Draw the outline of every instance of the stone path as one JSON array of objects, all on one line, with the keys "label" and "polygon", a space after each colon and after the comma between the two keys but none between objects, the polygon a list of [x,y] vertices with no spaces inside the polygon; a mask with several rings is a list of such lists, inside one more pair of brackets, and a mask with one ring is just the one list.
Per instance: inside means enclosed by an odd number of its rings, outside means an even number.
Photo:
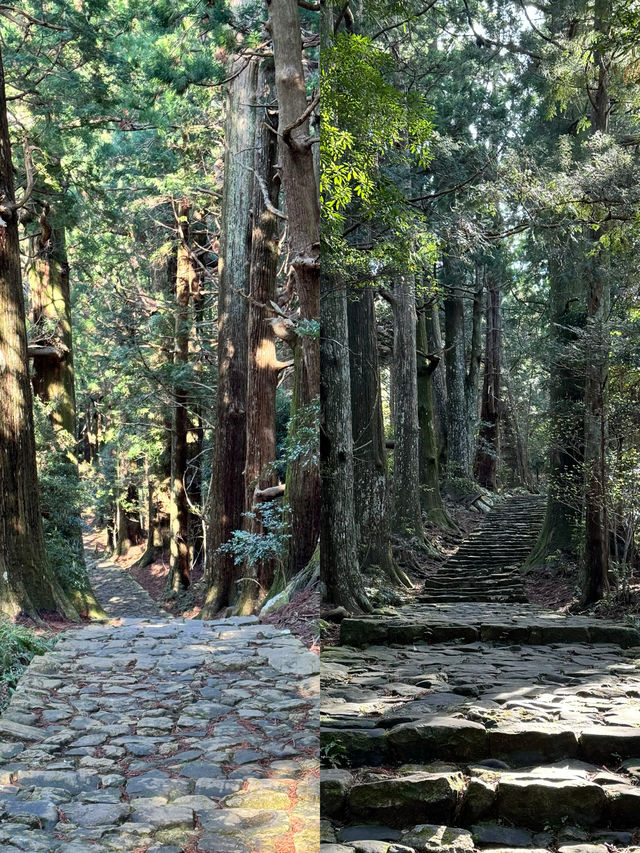
[{"label": "stone path", "polygon": [[[253,617],[203,622],[157,616],[145,619],[125,618],[64,633],[52,651],[33,660],[0,720],[0,853],[100,853],[110,851],[169,853],[318,853],[318,659],[288,633],[260,623]],[[128,604],[115,600],[124,591],[118,578],[117,594],[104,602],[110,613]],[[109,589],[111,575],[97,589]]]},{"label": "stone path", "polygon": [[464,542],[455,554],[431,577],[424,583],[424,592],[420,599],[428,603],[450,601],[502,601],[527,602],[527,596],[520,568],[533,547],[542,524],[545,504],[542,496],[526,495],[509,498],[496,504],[493,510]]},{"label": "stone path", "polygon": [[169,615],[160,608],[146,590],[138,584],[126,569],[116,564],[107,556],[98,557],[90,550],[85,547],[85,560],[90,581],[97,599],[102,605],[106,613],[112,617],[130,617],[134,618],[149,617],[157,617],[161,613],[165,616]]},{"label": "stone path", "polygon": [[341,644],[322,653],[322,809],[322,853],[470,853],[475,850],[580,853],[608,853],[640,849],[640,794],[640,627],[580,617],[565,617],[528,604],[476,602],[411,605],[384,616],[345,619],[341,627]]}]

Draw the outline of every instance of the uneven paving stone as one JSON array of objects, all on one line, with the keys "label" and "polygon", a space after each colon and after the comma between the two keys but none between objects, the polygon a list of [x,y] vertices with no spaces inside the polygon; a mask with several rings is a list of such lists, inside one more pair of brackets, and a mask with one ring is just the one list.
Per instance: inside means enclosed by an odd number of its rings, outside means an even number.
[{"label": "uneven paving stone", "polygon": [[[22,850],[31,853],[103,853],[148,850],[158,853],[180,853],[185,850],[276,853],[278,843],[297,853],[317,853],[319,846],[318,714],[317,658],[290,635],[249,617],[215,621],[193,621],[157,615],[147,619],[120,617],[112,624],[94,624],[62,634],[53,650],[34,659],[23,676],[0,725],[0,851]],[[6,720],[27,712],[36,718],[29,736]]]},{"label": "uneven paving stone", "polygon": [[[529,501],[522,499],[514,515],[505,504],[460,551],[430,582],[423,601],[368,616],[344,619],[341,625],[340,646],[325,648],[322,657],[321,741],[324,754],[335,766],[321,772],[327,806],[323,811],[323,851],[342,845],[357,853],[356,845],[370,845],[370,853],[390,853],[379,845],[401,844],[417,853],[478,850],[591,852],[632,851],[640,829],[640,626],[551,612],[522,601],[504,601],[491,593],[513,587],[519,552],[523,561],[542,513],[540,500],[531,519],[522,519]],[[455,799],[443,796],[435,813],[429,813],[429,791],[437,791],[442,778],[455,779]],[[467,585],[470,595],[444,600],[439,592]],[[474,553],[483,572],[472,579]],[[499,548],[510,550],[509,564],[499,559]],[[481,532],[493,531],[488,541]]]}]

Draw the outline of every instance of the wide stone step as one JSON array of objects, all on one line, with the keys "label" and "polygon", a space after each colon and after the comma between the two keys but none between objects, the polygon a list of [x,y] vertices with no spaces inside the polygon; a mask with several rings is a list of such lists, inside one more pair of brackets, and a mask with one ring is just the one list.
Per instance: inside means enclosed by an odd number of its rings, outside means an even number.
[{"label": "wide stone step", "polygon": [[566,760],[549,765],[535,766],[519,771],[491,769],[482,765],[414,764],[394,775],[368,767],[356,774],[346,769],[322,769],[321,774],[321,798],[324,814],[334,820],[353,825],[374,825],[408,831],[421,824],[437,823],[471,829],[476,841],[487,846],[534,847],[533,832],[547,831],[556,836],[567,826],[623,832],[637,830],[640,813],[640,787],[634,786],[628,776],[603,770],[595,765]]},{"label": "wide stone step", "polygon": [[[485,642],[515,643],[525,645],[543,645],[551,643],[570,644],[578,643],[593,644],[613,644],[626,648],[640,645],[640,630],[634,627],[611,622],[572,618],[545,618],[526,620],[490,619],[479,613],[477,621],[471,622],[448,617],[444,620],[437,621],[426,613],[424,617],[413,616],[384,618],[379,616],[346,618],[341,622],[340,645],[364,648],[370,645],[425,642],[430,643],[463,641],[470,642],[481,640]],[[449,608],[444,608],[446,614],[450,613]]]},{"label": "wide stone step", "polygon": [[[432,717],[396,725],[389,728],[341,728],[328,725],[322,727],[321,740],[324,747],[338,748],[343,761],[352,766],[397,766],[408,763],[437,761],[478,762],[494,759],[505,762],[512,767],[524,767],[537,763],[557,761],[561,759],[576,759],[593,764],[618,767],[624,760],[640,757],[640,726],[598,726],[577,730],[569,726],[540,723],[530,724],[525,723],[487,728],[481,723],[457,717]],[[389,723],[393,720],[380,720]]]}]

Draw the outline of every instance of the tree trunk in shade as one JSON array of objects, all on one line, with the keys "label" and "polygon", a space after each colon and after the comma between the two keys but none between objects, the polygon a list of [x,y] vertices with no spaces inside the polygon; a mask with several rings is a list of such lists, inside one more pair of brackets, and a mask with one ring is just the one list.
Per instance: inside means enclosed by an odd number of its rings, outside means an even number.
[{"label": "tree trunk in shade", "polygon": [[394,532],[415,537],[422,542],[424,538],[420,499],[420,467],[416,344],[416,328],[417,324],[415,282],[412,275],[407,274],[396,277],[391,302],[394,319],[394,347],[392,373],[394,441],[392,527]]},{"label": "tree trunk in shade", "polygon": [[485,355],[479,437],[476,458],[476,478],[479,484],[492,491],[497,490],[497,473],[500,448],[500,418],[502,406],[500,397],[501,381],[500,371],[501,363],[501,295],[500,282],[496,274],[491,272],[486,294],[486,318]]},{"label": "tree trunk in shade", "polygon": [[354,503],[354,478],[352,422],[346,289],[343,284],[322,275],[321,326],[321,417],[320,440],[322,483],[320,563],[326,599],[353,612],[370,611],[371,607],[364,591],[358,558],[356,521]]},{"label": "tree trunk in shade", "polygon": [[0,56],[0,342],[0,611],[14,615],[22,611],[34,615],[44,611],[57,611],[70,618],[77,618],[77,612],[49,567],[46,557],[38,492],[31,390],[28,371],[24,297],[21,276],[19,238],[2,61]]},{"label": "tree trunk in shade", "polygon": [[253,199],[253,182],[247,178],[254,166],[255,129],[257,120],[255,105],[259,60],[242,58],[232,63],[229,76],[233,76],[228,89],[225,135],[224,181],[219,261],[218,332],[218,378],[215,441],[211,490],[209,544],[206,569],[207,597],[202,615],[210,617],[235,601],[237,591],[235,587],[236,571],[233,555],[218,549],[229,540],[233,531],[241,529],[246,495],[244,472],[246,445],[248,288],[251,254],[251,207]]},{"label": "tree trunk in shade", "polygon": [[391,578],[397,580],[397,574],[391,551],[387,501],[387,464],[378,360],[378,348],[373,290],[365,286],[356,298],[349,298],[347,303],[353,452],[355,514],[359,546],[359,558],[362,568],[377,566]]}]

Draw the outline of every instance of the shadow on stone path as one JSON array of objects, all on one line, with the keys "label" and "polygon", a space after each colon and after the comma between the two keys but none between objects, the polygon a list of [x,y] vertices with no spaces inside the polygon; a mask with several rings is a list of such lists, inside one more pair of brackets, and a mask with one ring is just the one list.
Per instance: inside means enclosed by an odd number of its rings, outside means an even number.
[{"label": "shadow on stone path", "polygon": [[[53,651],[33,660],[0,720],[0,853],[86,853],[116,851],[159,853],[317,853],[319,848],[318,749],[318,659],[287,632],[259,624],[254,617],[202,622],[168,617],[156,610],[152,618],[121,618],[135,607],[125,599],[126,580],[98,562],[91,570],[95,591],[110,614],[120,618],[113,624],[94,624],[61,635]],[[136,607],[150,607],[131,578]]]}]

